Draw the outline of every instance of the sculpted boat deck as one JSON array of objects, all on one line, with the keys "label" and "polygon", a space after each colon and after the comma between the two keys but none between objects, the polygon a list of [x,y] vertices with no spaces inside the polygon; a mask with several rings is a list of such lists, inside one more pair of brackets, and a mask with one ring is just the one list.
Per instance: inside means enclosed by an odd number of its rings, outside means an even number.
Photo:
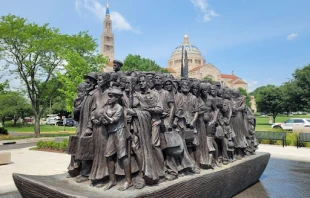
[{"label": "sculpted boat deck", "polygon": [[132,188],[125,191],[118,191],[118,186],[114,187],[108,191],[104,191],[103,188],[99,188],[91,187],[87,184],[83,183],[76,183],[74,179],[66,179],[65,174],[50,176],[37,176],[29,175],[13,174],[14,181],[18,189],[23,197],[30,197],[32,198],[41,197],[107,197],[111,198],[128,197],[180,197],[232,197],[257,182],[264,171],[268,163],[270,157],[269,153],[256,152],[256,154],[223,167],[212,170],[202,170],[200,174],[196,174],[184,176],[172,181],[166,181],[154,186],[147,186],[140,190]]}]

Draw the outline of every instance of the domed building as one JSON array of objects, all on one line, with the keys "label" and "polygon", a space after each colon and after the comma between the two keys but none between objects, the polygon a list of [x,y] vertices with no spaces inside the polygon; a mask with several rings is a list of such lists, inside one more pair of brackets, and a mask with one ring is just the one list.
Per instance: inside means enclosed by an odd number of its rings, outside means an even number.
[{"label": "domed building", "polygon": [[206,77],[211,78],[212,80],[220,82],[222,86],[226,86],[232,88],[238,88],[240,87],[248,91],[248,84],[238,77],[233,74],[235,73],[229,74],[221,74],[220,70],[210,63],[207,63],[201,53],[197,47],[189,42],[188,35],[184,35],[184,42],[180,45],[175,48],[169,60],[168,59],[168,64],[167,69],[174,77],[179,78],[181,75],[182,48],[187,51],[188,61],[188,69],[189,73],[188,74],[190,78],[202,79]]}]

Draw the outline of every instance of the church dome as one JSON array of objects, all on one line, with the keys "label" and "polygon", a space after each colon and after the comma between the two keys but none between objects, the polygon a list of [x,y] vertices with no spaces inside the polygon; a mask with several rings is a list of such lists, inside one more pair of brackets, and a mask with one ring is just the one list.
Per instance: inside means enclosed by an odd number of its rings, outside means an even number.
[{"label": "church dome", "polygon": [[181,57],[182,55],[182,47],[184,47],[184,52],[186,49],[188,56],[190,56],[201,57],[202,59],[202,56],[198,48],[194,45],[190,43],[189,43],[188,39],[188,35],[185,35],[184,38],[184,42],[180,45],[175,48],[170,58],[171,58],[175,59],[173,58]]}]

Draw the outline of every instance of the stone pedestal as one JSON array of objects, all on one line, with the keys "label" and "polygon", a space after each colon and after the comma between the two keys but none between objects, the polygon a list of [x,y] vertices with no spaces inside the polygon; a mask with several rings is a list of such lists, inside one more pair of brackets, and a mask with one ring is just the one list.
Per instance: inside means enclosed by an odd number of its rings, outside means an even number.
[{"label": "stone pedestal", "polygon": [[11,163],[11,153],[9,152],[0,152],[0,165],[7,164]]},{"label": "stone pedestal", "polygon": [[102,188],[89,187],[89,182],[81,183],[76,183],[74,179],[65,179],[66,174],[47,176],[35,176],[29,175],[13,174],[14,181],[19,191],[24,198],[49,197],[107,197],[111,198],[128,197],[156,197],[160,198],[165,197],[170,198],[174,197],[178,198],[183,197],[214,197],[219,198],[232,197],[257,182],[264,171],[268,163],[270,157],[270,153],[262,153],[258,152],[257,154],[225,166],[211,170],[202,170],[200,174],[187,175],[179,178],[173,181],[165,181],[153,186],[146,186],[145,188],[138,190],[131,188],[125,191],[118,191],[117,186],[105,192]]}]

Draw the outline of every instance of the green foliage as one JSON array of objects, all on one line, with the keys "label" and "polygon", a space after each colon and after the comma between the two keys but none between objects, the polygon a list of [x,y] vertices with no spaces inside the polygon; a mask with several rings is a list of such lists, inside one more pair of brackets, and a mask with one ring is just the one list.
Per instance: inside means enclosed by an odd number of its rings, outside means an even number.
[{"label": "green foliage", "polygon": [[143,58],[139,55],[134,55],[130,54],[125,58],[124,63],[124,64],[121,70],[124,71],[133,71],[137,70],[142,71],[152,71],[157,72],[168,73],[168,70],[160,67],[155,61],[145,58]]},{"label": "green foliage", "polygon": [[66,151],[68,147],[68,139],[64,139],[62,142],[48,141],[40,141],[36,143],[37,150],[38,149],[48,149],[57,150]]},{"label": "green foliage", "polygon": [[[62,74],[59,71],[58,75],[58,79],[60,83],[61,82],[63,86],[57,90],[64,95],[65,102],[65,106],[67,111],[71,112],[73,107],[73,102],[77,92],[76,89],[78,84],[84,81],[84,75],[85,75],[90,72],[95,71],[93,72],[98,72],[103,69],[102,65],[108,61],[100,55],[93,55],[93,56],[86,54],[82,56],[76,53],[71,52],[67,52],[64,56],[68,63],[64,66],[66,73]],[[94,41],[88,41],[91,42],[96,42]],[[95,50],[95,47],[94,49],[91,50]]]},{"label": "green foliage", "polygon": [[78,84],[84,81],[84,75],[90,72],[97,72],[102,71],[104,63],[107,63],[107,59],[102,56],[101,54],[97,54],[96,51],[97,45],[96,40],[91,37],[87,32],[81,32],[76,35],[72,35],[69,40],[72,47],[71,51],[67,51],[61,56],[68,62],[64,66],[65,73],[58,72],[58,80],[62,83],[62,87],[57,90],[64,95],[66,110],[71,112],[73,107],[73,102],[76,95],[76,89]]},{"label": "green foliage", "polygon": [[240,87],[238,89],[241,95],[246,96],[246,105],[249,107],[251,107],[250,96],[245,89],[244,89]]},{"label": "green foliage", "polygon": [[211,83],[216,82],[211,78],[212,77],[206,76],[202,79],[205,80]]},{"label": "green foliage", "polygon": [[66,97],[71,99],[65,99],[72,102],[66,106],[71,106],[73,102],[72,97],[72,91],[81,80],[81,77],[91,69],[100,67],[105,60],[102,56],[95,53],[96,47],[97,46],[95,40],[85,32],[81,32],[75,35],[71,35],[61,34],[57,28],[52,28],[47,24],[40,25],[33,23],[29,23],[26,19],[13,15],[1,16],[0,23],[0,55],[7,63],[4,70],[8,70],[22,81],[25,89],[31,102],[33,113],[35,117],[35,133],[37,137],[40,132],[39,120],[50,102],[50,99],[56,97],[59,92],[56,90],[62,91]]},{"label": "green foliage", "polygon": [[273,118],[273,122],[275,122],[277,115],[284,110],[282,102],[282,93],[280,88],[276,86],[272,85],[266,85],[268,86],[261,87],[259,91],[257,92],[256,97],[256,102],[258,110],[258,111],[262,112],[271,113]]},{"label": "green foliage", "polygon": [[0,94],[0,117],[2,121],[3,127],[4,125],[4,121],[9,117],[15,121],[14,123],[16,124],[17,119],[20,117],[24,118],[24,115],[28,113],[27,112],[31,111],[31,108],[29,102],[26,98],[24,98],[22,94],[18,92],[9,91],[5,91],[7,92]]},{"label": "green foliage", "polygon": [[3,127],[0,127],[0,134],[3,135],[9,135],[8,130]]},{"label": "green foliage", "polygon": [[9,81],[8,80],[4,81],[6,82],[0,83],[0,94],[4,94],[5,93],[10,89],[9,86]]},{"label": "green foliage", "polygon": [[299,110],[308,111],[310,111],[310,64],[307,65],[302,68],[297,68],[293,74],[293,80],[292,80],[294,88],[293,97],[298,101],[296,101],[299,105]]}]

